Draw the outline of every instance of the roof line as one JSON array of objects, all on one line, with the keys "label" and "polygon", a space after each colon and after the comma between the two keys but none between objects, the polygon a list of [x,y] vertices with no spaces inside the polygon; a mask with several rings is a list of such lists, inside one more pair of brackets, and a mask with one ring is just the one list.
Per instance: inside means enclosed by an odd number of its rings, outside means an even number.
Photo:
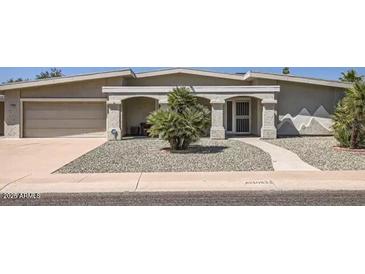
[{"label": "roof line", "polygon": [[269,73],[255,72],[249,71],[245,73],[235,74],[225,73],[189,68],[181,68],[170,68],[146,72],[137,73],[135,74],[131,68],[126,69],[110,71],[76,75],[59,77],[37,80],[12,83],[0,85],[0,91],[42,86],[49,85],[66,83],[97,79],[119,77],[124,77],[141,78],[180,73],[184,73],[196,75],[243,81],[249,81],[256,78],[303,83],[343,88],[348,88],[352,86],[351,83],[315,78]]},{"label": "roof line", "polygon": [[243,75],[232,74],[230,73],[215,72],[206,70],[197,69],[189,68],[177,67],[175,68],[169,68],[146,72],[136,73],[136,78],[142,78],[172,74],[181,73],[188,73],[203,76],[222,78],[244,81]]},{"label": "roof line", "polygon": [[317,78],[309,77],[305,77],[292,75],[288,75],[271,73],[267,73],[248,71],[244,76],[244,80],[249,80],[253,78],[257,78],[274,80],[285,81],[302,83],[309,84],[320,85],[336,87],[343,88],[350,88],[352,85],[352,83],[339,81],[335,80],[329,80]]},{"label": "roof line", "polygon": [[0,85],[0,91],[5,90],[18,89],[20,88],[35,87],[47,85],[66,83],[97,79],[106,78],[110,78],[124,76],[128,76],[135,77],[134,73],[129,67],[128,69],[100,72],[74,75],[57,77],[27,81],[9,83]]}]

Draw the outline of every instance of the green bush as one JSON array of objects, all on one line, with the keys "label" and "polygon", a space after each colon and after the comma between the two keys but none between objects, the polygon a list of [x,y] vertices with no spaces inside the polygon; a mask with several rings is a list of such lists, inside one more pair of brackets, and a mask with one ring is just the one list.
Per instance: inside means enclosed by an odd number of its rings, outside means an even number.
[{"label": "green bush", "polygon": [[351,141],[351,127],[352,121],[351,114],[348,110],[343,104],[342,100],[338,105],[336,109],[336,111],[333,117],[333,124],[334,136],[339,143],[341,147],[350,147]]},{"label": "green bush", "polygon": [[347,90],[345,97],[341,100],[336,109],[335,113],[333,117],[333,122],[334,136],[343,147],[358,148],[365,146],[365,83],[362,81],[358,81],[353,84],[353,87]]},{"label": "green bush", "polygon": [[168,109],[166,110],[160,109],[152,113],[148,116],[147,121],[151,126],[149,130],[150,137],[158,137],[169,142],[172,150],[185,150],[193,142],[197,141],[205,132],[210,125],[210,110],[197,102],[197,98],[193,96],[190,90],[186,88],[175,88],[168,96]]},{"label": "green bush", "polygon": [[335,129],[334,137],[336,138],[339,143],[341,147],[350,147],[351,135],[350,130],[344,127],[339,127]]}]

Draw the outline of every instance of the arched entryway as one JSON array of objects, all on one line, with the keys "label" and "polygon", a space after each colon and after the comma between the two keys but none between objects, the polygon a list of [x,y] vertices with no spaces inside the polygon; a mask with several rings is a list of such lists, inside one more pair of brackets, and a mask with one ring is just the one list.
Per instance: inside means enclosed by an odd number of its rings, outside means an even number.
[{"label": "arched entryway", "polygon": [[241,96],[237,97],[232,97],[225,100],[224,121],[224,126],[226,130],[227,135],[255,135],[259,137],[261,128],[262,121],[261,120],[262,107],[259,99],[252,97],[248,97]]},{"label": "arched entryway", "polygon": [[152,98],[146,97],[134,97],[123,100],[122,103],[123,114],[122,123],[122,136],[147,136],[147,130],[149,126],[147,124],[147,118],[150,113],[158,109],[159,105],[158,100]]}]

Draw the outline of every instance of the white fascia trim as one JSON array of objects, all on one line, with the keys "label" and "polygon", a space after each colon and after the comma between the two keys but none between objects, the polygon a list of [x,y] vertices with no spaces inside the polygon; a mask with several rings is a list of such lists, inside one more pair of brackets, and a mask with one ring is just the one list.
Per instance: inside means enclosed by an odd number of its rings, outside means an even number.
[{"label": "white fascia trim", "polygon": [[262,102],[262,104],[277,104],[277,100],[275,99],[263,99]]},{"label": "white fascia trim", "polygon": [[107,100],[107,98],[20,98],[20,101],[23,102],[106,102]]},{"label": "white fascia trim", "polygon": [[134,77],[134,73],[130,70],[124,70],[122,71],[117,71],[98,73],[79,75],[74,76],[60,77],[41,80],[32,81],[26,82],[22,82],[4,85],[0,85],[0,91],[19,89],[26,88],[44,86],[50,85],[67,83],[83,81],[89,80],[93,80],[106,78],[121,77],[129,76]]},{"label": "white fascia trim", "polygon": [[162,94],[170,92],[176,86],[106,86],[102,87],[102,93],[112,94],[113,93],[130,94],[139,93],[158,94],[162,93]]},{"label": "white fascia trim", "polygon": [[294,82],[308,84],[327,86],[332,87],[345,88],[349,88],[353,85],[351,83],[347,83],[336,81],[327,80],[311,78],[301,77],[288,75],[268,74],[264,73],[252,72],[248,71],[244,76],[244,79],[248,81],[255,79],[255,78],[264,79],[283,81]]},{"label": "white fascia trim", "polygon": [[[223,93],[265,93],[280,92],[280,86],[191,86],[190,89],[195,93],[212,93],[216,94]],[[172,91],[177,86],[107,86],[102,88],[102,92],[110,94],[116,93],[123,94],[166,94]]]},{"label": "white fascia trim", "polygon": [[257,93],[280,92],[280,86],[194,86],[190,88],[195,92],[202,93]]},{"label": "white fascia trim", "polygon": [[142,78],[160,76],[180,73],[194,75],[211,77],[227,79],[244,81],[244,79],[243,75],[239,75],[224,73],[206,71],[200,70],[181,68],[175,68],[171,69],[168,69],[150,72],[137,73],[135,74],[136,78]]}]

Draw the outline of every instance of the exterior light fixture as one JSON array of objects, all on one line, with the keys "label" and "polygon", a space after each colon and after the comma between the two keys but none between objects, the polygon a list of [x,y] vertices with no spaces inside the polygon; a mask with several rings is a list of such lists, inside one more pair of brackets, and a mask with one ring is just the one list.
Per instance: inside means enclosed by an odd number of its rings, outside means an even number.
[{"label": "exterior light fixture", "polygon": [[111,131],[112,135],[114,136],[115,140],[117,140],[118,132],[114,127]]}]

